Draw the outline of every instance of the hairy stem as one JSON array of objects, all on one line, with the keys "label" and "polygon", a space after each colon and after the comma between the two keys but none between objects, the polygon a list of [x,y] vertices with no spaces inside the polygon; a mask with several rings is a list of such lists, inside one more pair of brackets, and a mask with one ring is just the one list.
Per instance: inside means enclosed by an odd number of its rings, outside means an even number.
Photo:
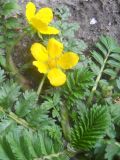
[{"label": "hairy stem", "polygon": [[0,112],[1,112],[7,115],[8,117],[12,119],[17,123],[28,129],[32,129],[34,132],[36,129],[31,127],[29,123],[23,119],[18,117],[15,113],[11,112],[7,113],[7,111],[5,111],[1,106],[0,108]]},{"label": "hairy stem", "polygon": [[58,152],[60,153],[56,153],[46,156],[45,156],[41,158],[36,158],[33,160],[53,160],[51,159],[56,158],[60,156],[65,154],[65,152]]},{"label": "hairy stem", "polygon": [[8,71],[12,73],[11,74],[15,76],[18,82],[19,82],[23,89],[29,89],[30,88],[28,84],[28,82],[25,78],[25,77],[21,75],[19,71],[15,65],[12,58],[12,53],[14,49],[14,48],[26,34],[27,33],[23,33],[16,41],[12,47],[8,47],[6,50],[6,66]]},{"label": "hairy stem", "polygon": [[46,75],[44,75],[40,83],[37,91],[37,95],[39,96],[42,90],[42,88],[46,78]]},{"label": "hairy stem", "polygon": [[70,127],[69,120],[68,111],[65,105],[64,104],[61,108],[61,123],[64,136],[67,141],[69,141],[69,140],[70,136],[69,138],[70,134]]},{"label": "hairy stem", "polygon": [[110,53],[109,51],[106,56],[103,64],[97,77],[94,85],[92,89],[89,97],[87,103],[88,106],[90,106],[93,99],[94,94],[98,86],[98,84],[100,80],[104,69],[108,58]]}]

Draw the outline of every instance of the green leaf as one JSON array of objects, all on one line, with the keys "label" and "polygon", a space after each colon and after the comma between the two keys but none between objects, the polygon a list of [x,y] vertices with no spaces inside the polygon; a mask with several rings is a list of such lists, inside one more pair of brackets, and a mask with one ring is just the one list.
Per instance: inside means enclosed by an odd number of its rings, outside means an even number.
[{"label": "green leaf", "polygon": [[100,71],[100,69],[98,65],[92,61],[90,61],[90,64],[89,62],[91,70],[93,71],[95,75],[98,75]]},{"label": "green leaf", "polygon": [[110,111],[112,119],[115,125],[116,123],[119,127],[120,125],[120,104],[111,104],[110,107]]},{"label": "green leaf", "polygon": [[115,53],[120,53],[120,47],[119,46],[115,48],[111,51]]},{"label": "green leaf", "polygon": [[65,86],[63,86],[63,92],[64,98],[65,96],[67,100],[70,100],[70,102],[74,102],[75,104],[75,100],[79,100],[78,99],[80,100],[82,97],[83,99],[86,93],[88,88],[93,85],[93,77],[94,77],[93,73],[86,68],[80,68],[82,69],[74,70],[75,71],[68,74],[67,82]]},{"label": "green leaf", "polygon": [[2,84],[5,79],[5,75],[4,70],[3,71],[0,67],[0,84]]},{"label": "green leaf", "polygon": [[110,57],[114,58],[116,60],[120,61],[120,54],[114,53],[109,55],[111,56]]},{"label": "green leaf", "polygon": [[7,143],[8,142],[13,154],[14,154],[15,159],[22,160],[27,160],[24,155],[21,149],[20,144],[19,138],[18,134],[16,134],[12,133],[14,134],[10,133],[6,136]]},{"label": "green leaf", "polygon": [[74,148],[78,150],[86,150],[92,148],[96,143],[99,139],[100,138],[105,134],[106,130],[109,126],[110,122],[110,117],[109,113],[107,109],[107,107],[103,106],[92,106],[94,107],[89,110],[84,114],[81,115],[81,116],[75,124],[71,132],[71,143]]},{"label": "green leaf", "polygon": [[9,15],[15,11],[21,8],[19,6],[16,2],[8,2],[10,3],[6,3],[3,7],[3,14],[5,15]]},{"label": "green leaf", "polygon": [[118,89],[120,89],[120,76],[116,81]]},{"label": "green leaf", "polygon": [[16,33],[15,31],[11,31],[11,32],[8,31],[6,36],[7,38],[11,38],[15,37]]},{"label": "green leaf", "polygon": [[108,64],[113,67],[118,68],[120,68],[120,63],[113,60],[108,60],[107,63]]},{"label": "green leaf", "polygon": [[95,51],[91,52],[93,57],[94,57],[96,61],[102,65],[103,65],[104,61],[101,55]]},{"label": "green leaf", "polygon": [[2,67],[6,67],[6,60],[5,56],[0,54],[0,64]]},{"label": "green leaf", "polygon": [[3,42],[4,42],[4,36],[0,36],[0,43]]},{"label": "green leaf", "polygon": [[5,43],[1,43],[0,46],[1,49],[3,49],[7,46],[6,45]]},{"label": "green leaf", "polygon": [[80,40],[79,41],[75,39],[71,39],[69,40],[65,40],[64,43],[65,47],[65,51],[69,51],[69,50],[79,54],[83,54],[81,53],[87,49],[87,45],[84,41]]},{"label": "green leaf", "polygon": [[114,140],[110,142],[109,143],[106,148],[106,152],[105,157],[107,160],[113,160],[113,159],[115,155],[119,155],[120,157],[120,143],[116,142]]},{"label": "green leaf", "polygon": [[18,115],[21,117],[23,117],[29,113],[36,105],[37,100],[37,96],[36,92],[30,91],[31,92],[26,91],[23,95],[23,98],[22,96],[20,100],[19,98],[19,102],[18,100],[15,106],[16,112],[17,116]]},{"label": "green leaf", "polygon": [[20,26],[20,24],[19,24],[17,19],[13,17],[11,17],[6,20],[6,24],[5,24],[8,29],[12,29],[16,28]]},{"label": "green leaf", "polygon": [[3,160],[10,160],[7,154],[6,153],[6,152],[3,147],[2,144],[1,139],[0,141],[0,159]]},{"label": "green leaf", "polygon": [[95,46],[103,53],[104,56],[108,55],[107,54],[107,50],[102,44],[98,42],[98,44],[97,42]]},{"label": "green leaf", "polygon": [[1,87],[0,85],[0,103],[1,107],[5,108],[8,109],[6,108],[11,108],[17,99],[20,93],[20,91],[19,93],[20,88],[17,83],[13,83],[13,81],[8,82],[10,81],[6,82],[8,83],[3,83]]},{"label": "green leaf", "polygon": [[0,135],[4,135],[12,129],[13,124],[14,124],[12,120],[2,120],[0,123]]},{"label": "green leaf", "polygon": [[114,78],[115,78],[117,74],[116,71],[115,71],[112,69],[105,69],[103,72],[108,75]]},{"label": "green leaf", "polygon": [[[41,132],[41,130],[39,134],[39,132],[32,133],[31,131],[25,130],[21,128],[17,128],[10,132],[5,136],[4,137],[0,137],[0,155],[2,158],[2,160],[24,160],[43,159],[47,159],[49,160],[52,154],[56,155],[56,160],[68,160],[68,158],[64,153],[63,147],[61,142],[54,142],[54,138],[53,140],[46,132]],[[58,153],[62,153],[63,151],[63,155],[62,155]],[[43,157],[48,156],[45,158]]]}]

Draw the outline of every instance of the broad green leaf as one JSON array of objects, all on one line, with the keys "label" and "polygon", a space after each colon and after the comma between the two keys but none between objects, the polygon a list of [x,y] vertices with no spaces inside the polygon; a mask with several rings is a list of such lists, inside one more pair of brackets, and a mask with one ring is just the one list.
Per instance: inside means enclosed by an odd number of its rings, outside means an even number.
[{"label": "broad green leaf", "polygon": [[75,122],[74,126],[71,133],[71,143],[75,149],[80,150],[87,150],[93,147],[96,143],[105,133],[110,124],[110,115],[106,106],[93,106],[92,108],[85,113],[84,114],[82,113],[79,119],[79,121]]}]

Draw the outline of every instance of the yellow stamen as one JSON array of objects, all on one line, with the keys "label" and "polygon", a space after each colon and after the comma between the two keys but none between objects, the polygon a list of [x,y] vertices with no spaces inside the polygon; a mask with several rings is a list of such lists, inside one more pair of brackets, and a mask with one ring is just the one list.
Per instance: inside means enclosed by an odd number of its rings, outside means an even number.
[{"label": "yellow stamen", "polygon": [[50,68],[50,69],[55,68],[57,65],[57,63],[55,59],[50,59],[48,60],[48,64]]}]

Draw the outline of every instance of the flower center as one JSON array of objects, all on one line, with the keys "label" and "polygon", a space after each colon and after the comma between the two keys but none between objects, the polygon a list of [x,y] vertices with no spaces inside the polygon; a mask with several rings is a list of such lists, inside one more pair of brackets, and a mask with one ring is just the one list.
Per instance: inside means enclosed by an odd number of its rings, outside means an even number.
[{"label": "flower center", "polygon": [[48,64],[51,70],[51,68],[55,68],[57,64],[56,60],[54,59],[50,59],[48,60]]}]

